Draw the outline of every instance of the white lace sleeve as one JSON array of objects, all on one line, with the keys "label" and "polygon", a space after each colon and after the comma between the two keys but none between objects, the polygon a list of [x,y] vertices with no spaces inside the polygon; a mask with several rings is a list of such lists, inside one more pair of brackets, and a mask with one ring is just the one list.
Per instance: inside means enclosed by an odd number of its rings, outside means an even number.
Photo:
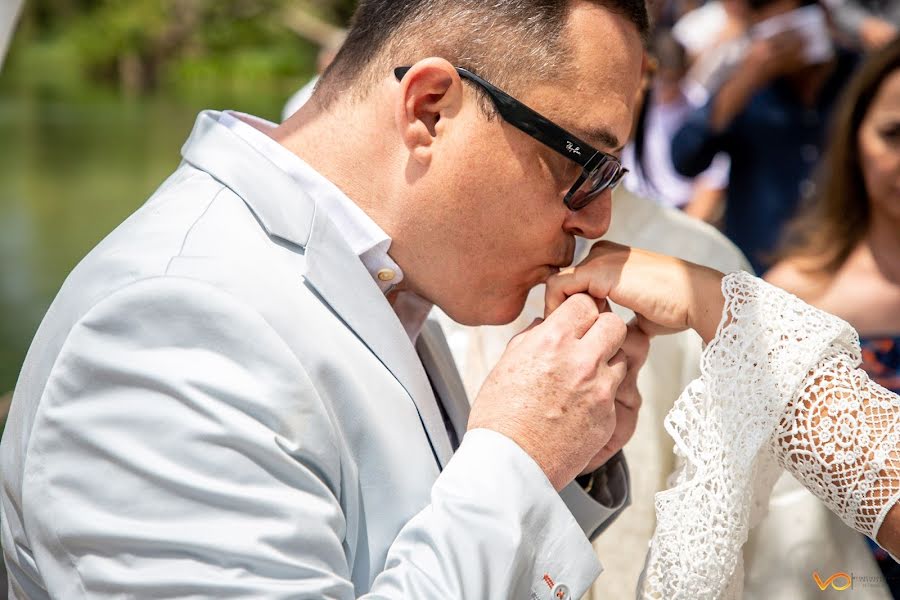
[{"label": "white lace sleeve", "polygon": [[667,417],[664,426],[676,441],[675,452],[683,458],[683,467],[673,475],[672,487],[656,496],[657,525],[638,597],[670,600],[740,598],[743,575],[741,550],[750,529],[764,514],[772,486],[783,466],[849,525],[874,539],[887,513],[900,497],[900,398],[869,380],[861,369],[858,336],[849,325],[746,273],[733,273],[724,278],[725,312],[716,336],[703,353],[700,377],[684,391]]}]

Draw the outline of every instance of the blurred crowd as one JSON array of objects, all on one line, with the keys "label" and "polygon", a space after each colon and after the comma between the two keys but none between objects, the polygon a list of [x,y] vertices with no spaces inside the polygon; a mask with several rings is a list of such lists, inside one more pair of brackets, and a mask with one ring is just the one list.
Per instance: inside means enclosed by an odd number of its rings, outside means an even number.
[{"label": "blurred crowd", "polygon": [[815,203],[822,193],[820,175],[839,98],[866,54],[887,46],[896,35],[900,16],[900,2],[871,0],[714,0],[701,5],[687,1],[673,0],[657,4],[657,30],[648,48],[646,95],[626,157],[634,174],[626,183],[631,190],[716,225],[745,253],[758,275],[773,267],[785,243],[786,230],[799,211]]}]

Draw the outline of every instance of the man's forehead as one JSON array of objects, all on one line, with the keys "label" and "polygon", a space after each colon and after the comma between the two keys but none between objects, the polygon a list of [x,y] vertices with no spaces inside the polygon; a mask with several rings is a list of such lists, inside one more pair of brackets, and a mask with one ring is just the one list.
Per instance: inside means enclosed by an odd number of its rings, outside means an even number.
[{"label": "man's forehead", "polygon": [[572,12],[566,33],[571,52],[568,65],[557,82],[553,103],[561,126],[569,125],[571,132],[599,149],[616,152],[626,142],[632,126],[632,112],[641,78],[644,53],[640,37],[633,24],[623,17],[592,3],[579,3]]},{"label": "man's forehead", "polygon": [[628,102],[630,98],[618,97],[608,93],[571,93],[562,88],[546,89],[539,99],[535,98],[541,107],[540,112],[546,117],[581,140],[599,150],[614,153],[620,151],[626,142],[631,129],[633,102]]},{"label": "man's forehead", "polygon": [[631,130],[632,118],[631,112],[633,103],[628,103],[626,98],[606,93],[589,93],[585,90],[572,89],[564,85],[543,85],[523,95],[522,100],[529,106],[560,127],[596,149],[612,153],[619,151],[626,142]]},{"label": "man's forehead", "polygon": [[556,116],[558,124],[594,147],[609,152],[620,150],[627,140],[633,122],[632,113],[636,96],[637,85],[624,78],[614,85],[599,86],[590,82],[582,81],[573,89],[561,86],[547,96],[549,111]]},{"label": "man's forehead", "polygon": [[620,150],[627,140],[633,123],[632,112],[641,78],[644,53],[640,38],[634,26],[621,17],[591,3],[579,3],[570,16],[566,31],[568,54],[564,65],[557,70],[554,77],[527,85],[514,94],[518,99],[584,142],[599,150],[614,153]]}]

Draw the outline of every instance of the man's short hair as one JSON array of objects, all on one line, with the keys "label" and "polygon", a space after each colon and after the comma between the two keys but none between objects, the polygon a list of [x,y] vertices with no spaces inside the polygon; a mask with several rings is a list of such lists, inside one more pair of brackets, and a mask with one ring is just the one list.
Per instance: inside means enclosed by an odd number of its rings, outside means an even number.
[{"label": "man's short hair", "polygon": [[[513,94],[527,82],[556,79],[566,69],[569,52],[563,33],[573,0],[360,0],[344,45],[320,80],[314,99],[325,108],[340,97],[363,98],[377,81],[388,75],[393,67],[410,65],[428,56],[438,56],[478,74]],[[594,0],[595,4],[623,17],[634,25],[642,39],[646,40],[650,26],[645,0]]]}]

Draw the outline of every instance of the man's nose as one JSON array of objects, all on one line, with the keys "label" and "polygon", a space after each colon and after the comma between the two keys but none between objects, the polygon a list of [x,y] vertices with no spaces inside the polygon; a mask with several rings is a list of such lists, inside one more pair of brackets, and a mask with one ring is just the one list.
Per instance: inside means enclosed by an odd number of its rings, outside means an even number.
[{"label": "man's nose", "polygon": [[612,196],[611,190],[607,190],[602,193],[587,206],[578,211],[568,211],[562,227],[569,234],[593,240],[602,237],[607,231],[610,225]]}]

